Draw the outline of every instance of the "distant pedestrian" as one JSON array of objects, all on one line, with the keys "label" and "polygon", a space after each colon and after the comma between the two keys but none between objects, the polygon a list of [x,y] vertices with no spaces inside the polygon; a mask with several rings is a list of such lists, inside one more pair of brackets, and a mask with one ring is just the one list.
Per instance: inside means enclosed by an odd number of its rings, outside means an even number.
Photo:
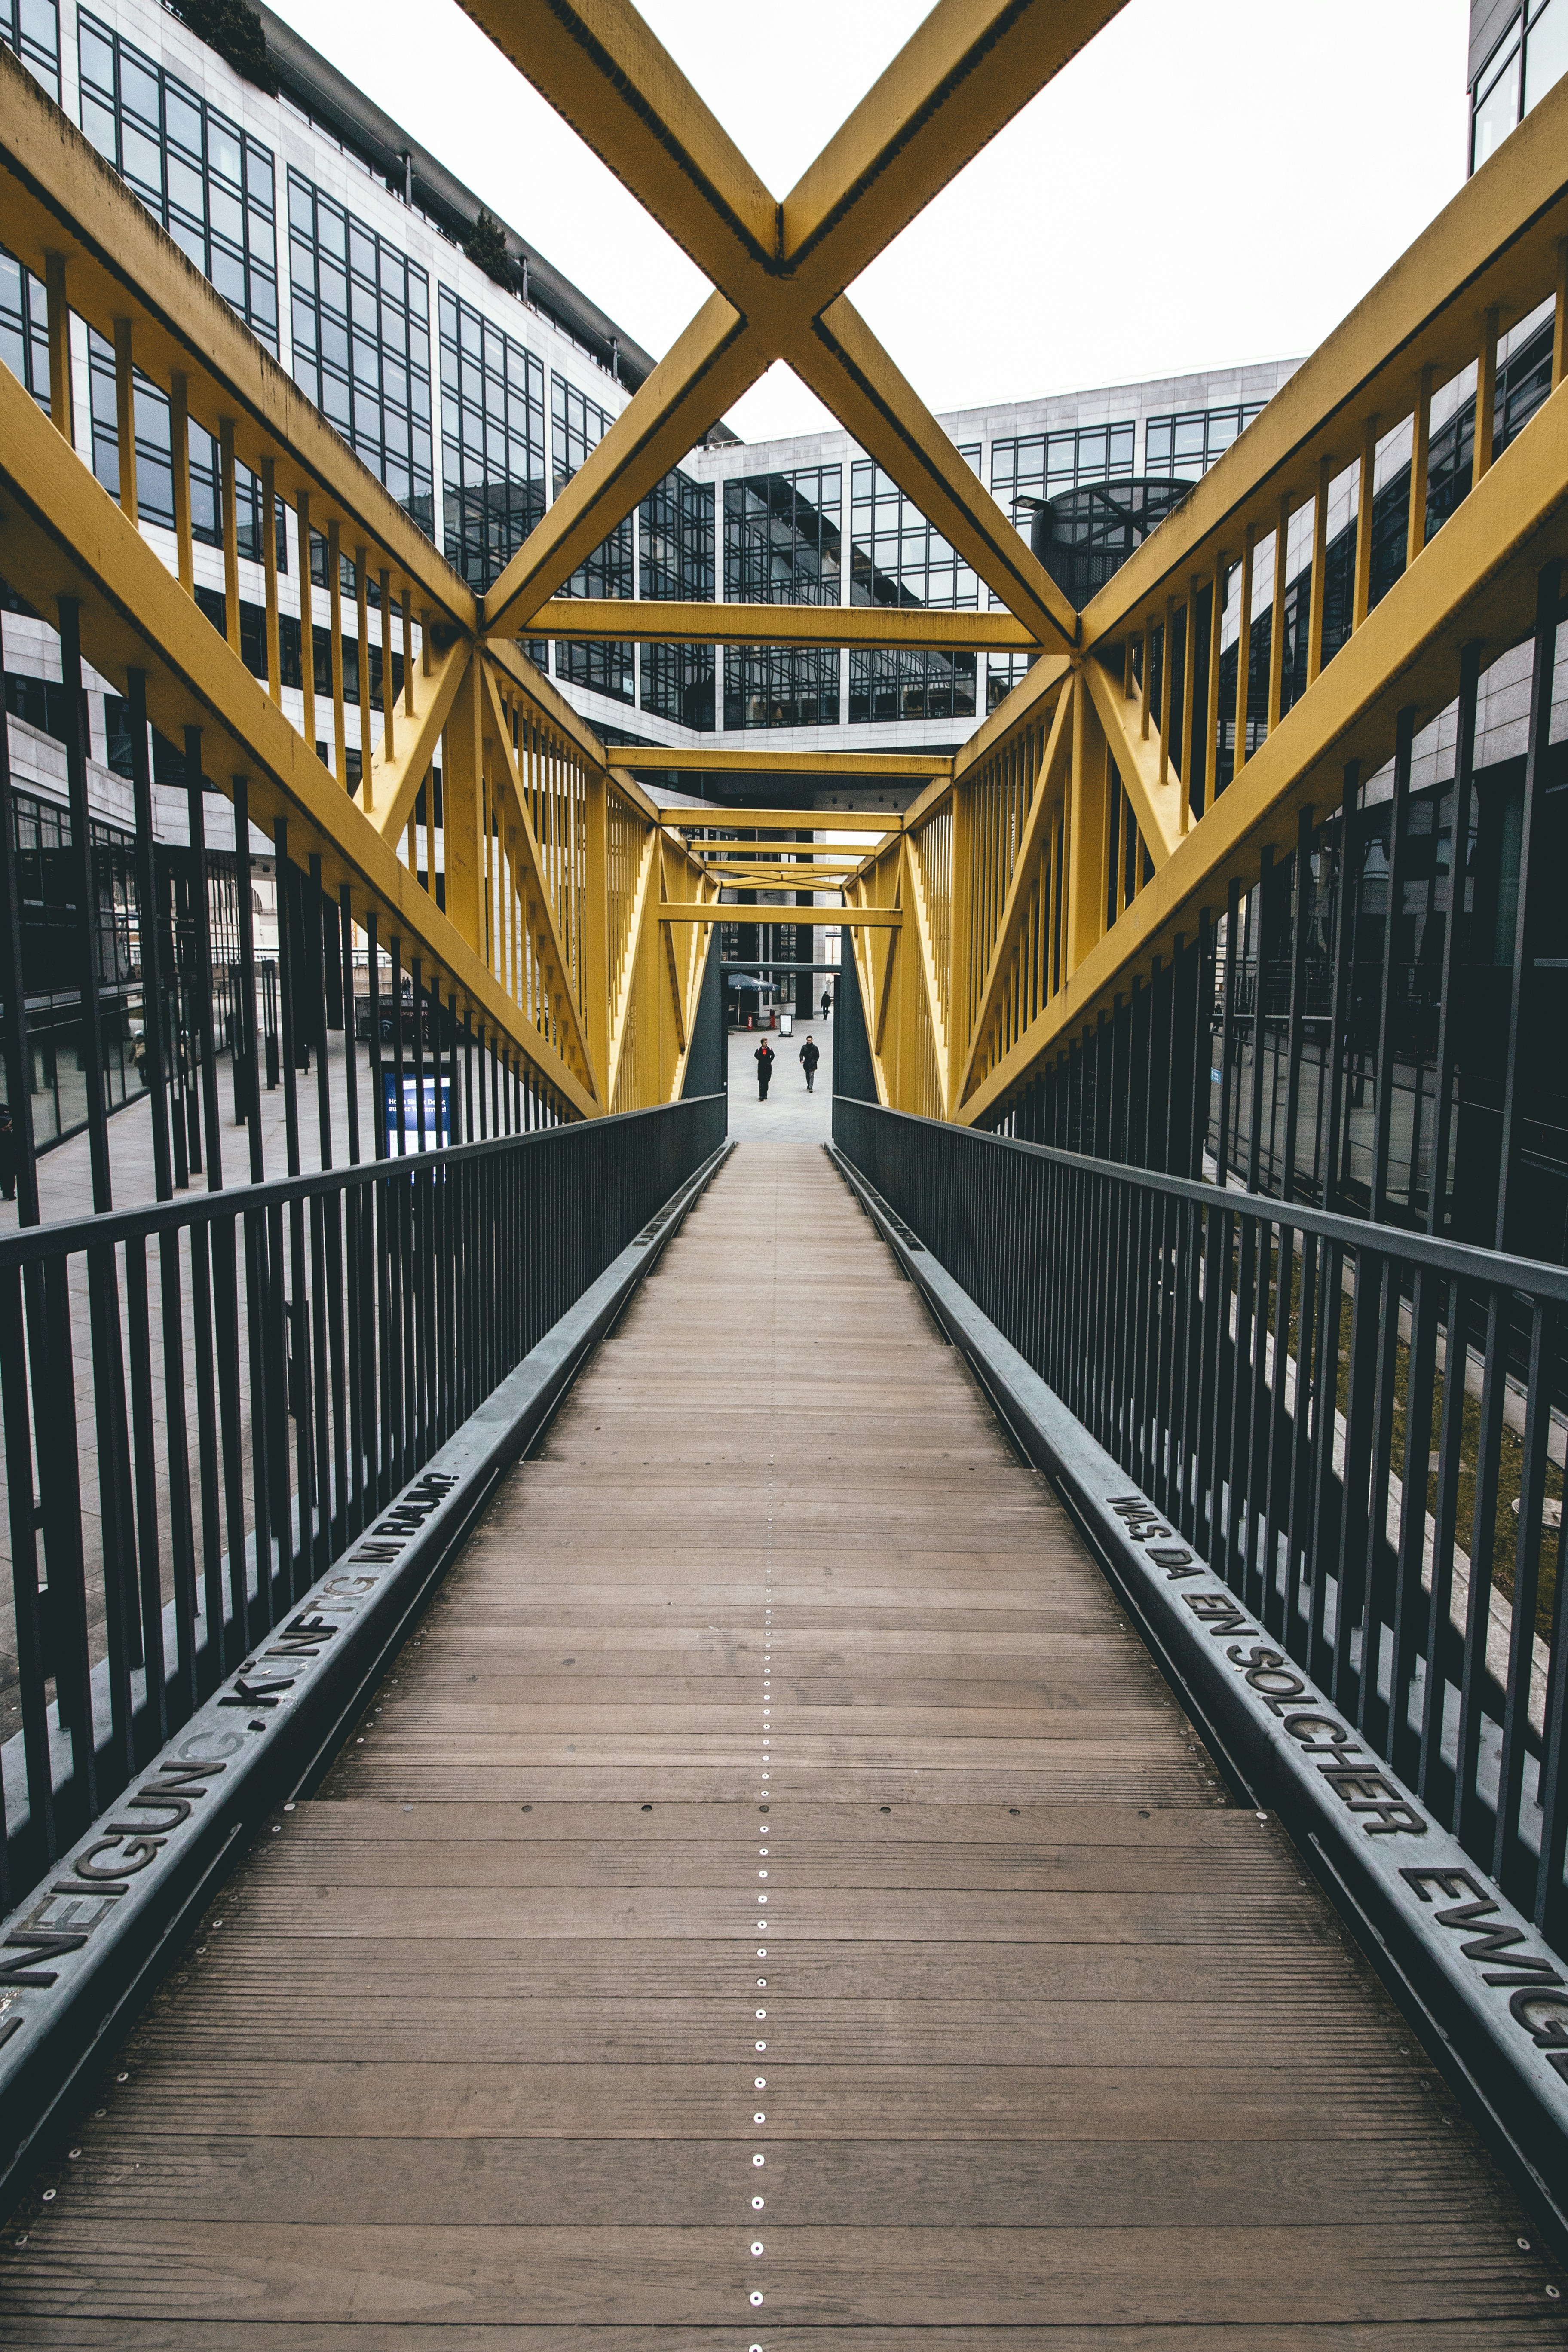
[{"label": "distant pedestrian", "polygon": [[799,1058],[805,1072],[807,1093],[813,1093],[815,1076],[820,1058],[819,1050],[809,1033],[800,1049]]},{"label": "distant pedestrian", "polygon": [[831,997],[828,989],[825,986],[821,1001],[821,1016],[826,1024],[829,1019],[831,1011]]},{"label": "distant pedestrian", "polygon": [[759,1099],[766,1100],[774,1060],[773,1050],[763,1040],[759,1045],[753,1057],[758,1067]]},{"label": "distant pedestrian", "polygon": [[16,1198],[18,1167],[18,1139],[11,1110],[7,1105],[0,1105],[0,1197],[8,1202]]}]

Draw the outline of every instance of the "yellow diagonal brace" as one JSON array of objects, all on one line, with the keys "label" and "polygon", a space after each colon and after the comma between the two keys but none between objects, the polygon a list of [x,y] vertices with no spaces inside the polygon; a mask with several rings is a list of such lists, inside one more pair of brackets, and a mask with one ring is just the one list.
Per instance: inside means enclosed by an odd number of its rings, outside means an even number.
[{"label": "yellow diagonal brace", "polygon": [[540,935],[552,970],[552,1007],[564,1018],[591,1092],[605,1105],[611,1098],[595,1070],[583,1015],[572,984],[572,964],[560,931],[553,895],[548,881],[521,787],[510,725],[489,664],[483,665],[487,699],[507,783],[507,814],[522,852],[521,881],[526,916],[531,903],[536,911],[532,927]]},{"label": "yellow diagonal brace", "polygon": [[47,252],[64,253],[70,307],[110,340],[116,318],[131,319],[137,364],[165,388],[175,373],[186,377],[188,412],[215,433],[221,417],[234,418],[237,457],[255,471],[270,457],[278,492],[292,500],[304,486],[318,530],[338,518],[345,550],[361,541],[386,551],[423,601],[470,631],[478,614],[473,593],[216,290],[8,49],[0,45],[0,208],[5,247],[42,278]]},{"label": "yellow diagonal brace", "polygon": [[495,636],[521,634],[529,615],[558,591],[626,516],[700,442],[709,428],[766,370],[773,356],[725,297],[716,293],[704,305],[552,506],[483,599],[485,631]]},{"label": "yellow diagonal brace", "polygon": [[1182,783],[1173,772],[1162,786],[1158,735],[1142,736],[1141,699],[1123,695],[1121,680],[1097,657],[1090,656],[1083,663],[1083,673],[1123,785],[1131,801],[1144,845],[1156,869],[1173,853],[1182,836],[1181,818]]},{"label": "yellow diagonal brace", "polygon": [[219,635],[192,607],[188,596],[8,371],[0,366],[0,499],[4,499],[7,563],[42,610],[62,595],[80,599],[83,646],[96,670],[121,689],[128,667],[146,671],[149,716],[159,731],[176,741],[186,724],[204,728],[204,772],[227,791],[236,773],[249,779],[251,815],[266,829],[280,815],[289,820],[292,856],[321,852],[328,892],[347,882],[359,902],[384,912],[384,932],[417,944],[435,972],[447,974],[487,1025],[504,1034],[572,1110],[588,1116],[596,1107],[565,1063],[525,1023],[478,956]]},{"label": "yellow diagonal brace", "polygon": [[949,1115],[947,1031],[919,861],[911,837],[906,834],[903,842],[903,884],[918,950],[917,983],[923,987],[934,1040],[942,1116]]},{"label": "yellow diagonal brace", "polygon": [[415,709],[411,721],[405,715],[406,702],[400,702],[395,740],[395,757],[388,762],[377,759],[370,764],[370,801],[366,812],[382,835],[395,844],[405,828],[420,788],[440,750],[442,733],[476,648],[470,639],[458,638],[445,653],[434,652],[432,675],[426,677],[416,661],[414,675]]},{"label": "yellow diagonal brace", "polygon": [[1001,923],[993,947],[954,1102],[962,1106],[973,1081],[975,1062],[989,1034],[1010,970],[1035,881],[1042,845],[1055,810],[1060,804],[1070,749],[1070,727],[1075,698],[1064,692],[1058,702],[1036,782],[1036,786],[1008,884]]},{"label": "yellow diagonal brace", "polygon": [[612,1000],[612,1037],[605,1087],[605,1100],[613,1104],[626,1040],[631,1033],[636,973],[642,950],[649,900],[658,896],[654,881],[658,869],[658,832],[650,830],[642,846],[632,909],[627,925],[621,971],[616,976]]},{"label": "yellow diagonal brace", "polygon": [[1397,711],[1413,708],[1418,730],[1452,701],[1460,647],[1470,640],[1481,646],[1483,667],[1531,634],[1540,567],[1568,557],[1568,384],[1555,392],[1290,710],[1109,932],[1098,940],[1062,989],[959,1110],[961,1119],[973,1122],[1013,1090],[1054,1041],[1076,1032],[1107,997],[1169,949],[1176,932],[1194,935],[1200,908],[1223,908],[1231,878],[1255,883],[1262,849],[1290,850],[1301,806],[1330,807],[1339,799],[1343,766],[1353,759],[1373,774],[1393,752]]}]

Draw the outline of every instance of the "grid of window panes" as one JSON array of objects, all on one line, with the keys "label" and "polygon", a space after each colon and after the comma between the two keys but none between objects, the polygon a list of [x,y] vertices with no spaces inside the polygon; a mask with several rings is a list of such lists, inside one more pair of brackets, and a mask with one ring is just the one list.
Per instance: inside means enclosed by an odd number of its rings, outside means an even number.
[{"label": "grid of window panes", "polygon": [[[851,602],[859,604],[976,609],[980,602],[977,576],[887,474],[870,460],[855,460],[851,469]],[[847,716],[851,723],[928,720],[974,716],[977,667],[973,654],[878,648],[850,651]],[[978,472],[981,448],[973,444],[959,450],[965,461]]]},{"label": "grid of window panes", "polygon": [[0,247],[0,356],[47,415],[49,406],[46,287],[10,254]]},{"label": "grid of window panes", "polygon": [[837,724],[840,715],[840,660],[837,649],[732,646],[726,649],[724,681],[724,728],[745,729]]},{"label": "grid of window panes", "polygon": [[1045,499],[1085,482],[1130,478],[1133,470],[1136,427],[1130,420],[993,441],[991,460],[992,493],[1005,513],[1010,514],[1026,537],[1029,530],[1029,513],[1013,511],[1021,499]]},{"label": "grid of window panes", "polygon": [[[681,602],[711,601],[715,593],[716,527],[714,488],[675,468],[640,504],[638,522],[640,593],[646,598]],[[713,647],[652,643],[642,648],[640,699],[642,709],[704,732],[715,725],[716,656]]]},{"label": "grid of window panes", "polygon": [[437,289],[446,559],[479,592],[489,587],[542,517],[547,502],[543,366],[541,360],[444,285]]},{"label": "grid of window panes", "polygon": [[724,594],[729,601],[836,605],[840,600],[841,556],[841,467],[837,465],[728,480],[724,485]]},{"label": "grid of window panes", "polygon": [[428,301],[426,272],[322,191],[290,168],[289,184],[291,317],[294,378],[426,533],[434,538]]},{"label": "grid of window panes", "polygon": [[0,41],[11,48],[34,73],[58,104],[60,94],[58,0],[0,0]]},{"label": "grid of window panes", "polygon": [[82,129],[195,264],[259,337],[277,352],[279,334],[273,156],[198,95],[109,27],[82,12],[78,19]]},{"label": "grid of window panes", "polygon": [[[851,603],[973,609],[980,604],[978,577],[889,476],[870,459],[854,461],[851,470]],[[958,453],[977,471],[980,447],[968,445]]]},{"label": "grid of window panes", "polygon": [[[555,493],[559,495],[614,421],[608,412],[553,372],[552,378],[552,466]],[[627,704],[635,701],[635,656],[631,642],[592,643],[557,640],[555,656],[556,676]],[[595,599],[632,597],[635,592],[634,527],[627,516],[562,586],[560,593]]]},{"label": "grid of window panes", "polygon": [[1472,96],[1471,171],[1479,169],[1511,131],[1568,70],[1568,0],[1532,0],[1530,6],[1514,16],[1477,78]]},{"label": "grid of window panes", "polygon": [[[78,1130],[87,1124],[88,1100],[82,1035],[79,917],[79,865],[68,811],[28,793],[16,793],[13,805],[26,1014],[26,1066],[35,1137],[40,1147]],[[95,821],[91,828],[98,902],[95,919],[101,1049],[107,1108],[116,1108],[146,1083],[137,1042],[141,1032],[141,992],[132,947],[135,907],[133,836]]]},{"label": "grid of window panes", "polygon": [[1156,416],[1147,420],[1145,442],[1145,470],[1150,476],[1163,475],[1197,479],[1206,471],[1261,412],[1261,402]]},{"label": "grid of window panes", "polygon": [[[133,377],[133,417],[139,520],[173,529],[174,521],[171,411],[167,395],[138,371]],[[112,346],[89,328],[88,331],[89,408],[93,471],[100,483],[117,499],[121,492],[115,360]],[[215,546],[222,545],[220,454],[216,439],[193,420],[188,425],[192,530],[195,540]],[[236,462],[237,547],[241,557],[261,560],[261,490],[258,478]],[[289,550],[285,509],[279,500],[274,510],[279,571],[288,572]]]}]

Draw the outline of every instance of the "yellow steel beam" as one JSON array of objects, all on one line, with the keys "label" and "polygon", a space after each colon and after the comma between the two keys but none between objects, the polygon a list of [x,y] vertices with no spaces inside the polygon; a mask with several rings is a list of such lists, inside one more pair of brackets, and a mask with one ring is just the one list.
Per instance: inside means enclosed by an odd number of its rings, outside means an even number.
[{"label": "yellow steel beam", "polygon": [[840,646],[945,650],[1023,650],[1035,645],[1033,635],[1008,613],[945,611],[937,608],[873,605],[827,606],[582,599],[562,596],[550,599],[522,625],[528,634],[585,640],[837,647]]},{"label": "yellow steel beam", "polygon": [[521,635],[527,616],[553,595],[625,517],[700,443],[710,426],[771,364],[764,342],[748,330],[746,320],[721,293],[710,298],[558,497],[483,598],[484,626],[492,638]]},{"label": "yellow steel beam", "polygon": [[973,1122],[1010,1094],[1043,1054],[1071,1034],[1136,973],[1148,974],[1155,954],[1168,954],[1177,932],[1194,937],[1200,910],[1222,911],[1231,879],[1252,884],[1266,847],[1283,856],[1294,846],[1300,810],[1337,806],[1344,765],[1354,760],[1370,774],[1390,758],[1398,710],[1414,709],[1417,730],[1452,702],[1460,649],[1468,641],[1481,646],[1483,665],[1531,635],[1538,571],[1547,561],[1568,559],[1568,390],[1559,389],[1484,477],[1189,834],[1114,926],[1078,961],[1063,989],[960,1109],[960,1118]]},{"label": "yellow steel beam", "polygon": [[991,1032],[1011,968],[1044,844],[1048,839],[1051,822],[1063,799],[1071,745],[1070,723],[1075,699],[1070,694],[1060,697],[1036,782],[1036,786],[1013,867],[959,1081],[952,1098],[954,1108],[963,1102],[973,1079],[975,1063]]},{"label": "yellow steel beam", "polygon": [[[954,755],[937,752],[907,753],[834,751],[798,752],[733,748],[611,745],[603,753],[608,768],[622,772],[763,774],[823,780],[823,788],[924,781],[952,773]],[[900,811],[841,809],[835,803],[829,810],[816,809],[790,816],[793,823],[831,816],[835,822],[884,816],[893,824],[900,821]],[[751,811],[721,803],[700,803],[697,809],[673,805],[661,813],[680,821],[706,822],[703,812],[710,806],[718,816],[752,815]]]},{"label": "yellow steel beam", "polygon": [[521,853],[517,877],[522,896],[523,909],[550,994],[552,1010],[563,1018],[577,1063],[590,1092],[607,1107],[614,1089],[604,1082],[605,1074],[595,1070],[585,1021],[574,987],[572,957],[562,932],[560,915],[533,828],[507,712],[502,706],[493,667],[486,663],[482,670],[488,714],[487,728],[499,751],[507,786],[506,817]]},{"label": "yellow steel beam", "polygon": [[754,923],[773,918],[796,921],[810,914],[814,928],[897,928],[902,921],[901,910],[896,908],[771,908],[707,902],[683,903],[662,903],[658,909],[660,919],[668,922],[715,921]]},{"label": "yellow steel beam", "polygon": [[626,939],[621,971],[612,1000],[613,1022],[605,1099],[613,1104],[626,1045],[634,1030],[635,978],[644,942],[649,906],[658,894],[655,880],[660,870],[660,835],[651,828],[643,845]]},{"label": "yellow steel beam", "polygon": [[6,248],[41,278],[49,273],[49,255],[61,257],[69,306],[112,341],[117,320],[129,320],[134,363],[164,387],[181,374],[189,413],[216,435],[221,421],[233,419],[237,458],[256,472],[270,460],[278,493],[292,502],[304,488],[318,530],[337,519],[345,554],[360,542],[384,551],[420,601],[470,632],[479,615],[472,592],[343,440],[10,51],[0,46],[0,209]]},{"label": "yellow steel beam", "polygon": [[1152,862],[1158,867],[1172,853],[1182,836],[1181,812],[1183,786],[1172,772],[1163,784],[1160,779],[1160,747],[1157,732],[1142,733],[1141,698],[1123,693],[1121,679],[1096,656],[1087,657],[1080,673],[1088,685],[1112,757],[1132,805],[1141,835]]},{"label": "yellow steel beam", "polygon": [[321,854],[325,887],[351,887],[357,920],[369,909],[381,915],[384,940],[395,935],[425,955],[430,975],[446,974],[487,1026],[505,1035],[572,1110],[589,1116],[597,1106],[565,1063],[532,1029],[487,969],[475,943],[464,938],[273,702],[217,632],[196,613],[175,578],[59,436],[16,377],[0,367],[0,492],[5,518],[7,566],[44,611],[61,596],[80,600],[82,645],[95,669],[122,691],[128,668],[146,671],[149,716],[161,733],[177,741],[187,724],[204,729],[204,772],[226,790],[237,775],[247,778],[252,818],[265,829],[287,817],[292,857]]},{"label": "yellow steel beam", "polygon": [[[952,770],[955,782],[985,763],[1074,673],[1074,662],[1067,656],[1041,655],[994,712],[986,718],[956,754]],[[918,802],[908,814],[911,816]]]},{"label": "yellow steel beam", "polygon": [[[431,674],[426,677],[421,663],[413,664],[414,713],[409,719],[405,704],[400,705],[393,760],[366,761],[365,812],[384,837],[395,844],[405,829],[421,785],[440,751],[441,739],[460,687],[477,653],[471,640],[459,636],[443,651],[432,650]],[[362,719],[368,734],[368,698],[362,704]]]},{"label": "yellow steel beam", "polygon": [[797,373],[862,447],[871,454],[1020,622],[1032,640],[1057,650],[1077,642],[1079,618],[1066,597],[845,296],[833,302],[791,346],[788,354]]},{"label": "yellow steel beam", "polygon": [[468,0],[471,14],[708,274],[717,292],[580,471],[563,513],[552,509],[486,599],[487,627],[500,632],[550,595],[709,425],[775,358],[787,357],[910,497],[919,501],[1036,637],[1072,643],[1077,618],[1015,533],[999,534],[992,501],[952,497],[957,454],[841,296],[847,284],[1123,4],[1125,0],[942,0],[783,205],[777,205],[626,0]]},{"label": "yellow steel beam", "polygon": [[1105,643],[1148,621],[1159,625],[1166,595],[1184,597],[1190,576],[1210,572],[1215,548],[1240,549],[1248,523],[1263,537],[1273,530],[1279,490],[1289,483],[1299,508],[1312,495],[1318,467],[1326,458],[1338,471],[1359,455],[1366,420],[1377,415],[1384,434],[1412,411],[1418,367],[1430,365],[1439,384],[1479,357],[1489,331],[1487,313],[1496,307],[1504,331],[1534,309],[1554,285],[1556,245],[1568,234],[1568,79],[1557,84],[1289,381],[1168,520],[1124,564],[1082,614],[1084,646]]},{"label": "yellow steel beam", "polygon": [[951,1079],[946,1016],[942,1003],[939,972],[920,864],[912,837],[906,833],[903,842],[903,874],[901,886],[905,903],[911,917],[911,942],[904,942],[904,953],[913,955],[912,981],[924,993],[927,1014],[931,1028],[942,1117],[950,1116],[949,1089]]}]

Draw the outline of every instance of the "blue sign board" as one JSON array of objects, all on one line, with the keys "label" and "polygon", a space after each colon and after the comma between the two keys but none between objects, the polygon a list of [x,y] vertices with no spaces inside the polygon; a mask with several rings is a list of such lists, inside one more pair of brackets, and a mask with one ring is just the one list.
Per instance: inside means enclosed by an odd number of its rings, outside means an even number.
[{"label": "blue sign board", "polygon": [[[403,1082],[404,1134],[399,1136],[397,1076],[395,1070],[384,1068],[382,1076],[387,1156],[416,1152],[421,1149],[419,1121],[419,1082],[414,1075],[405,1071]],[[438,1082],[432,1074],[424,1077],[424,1150],[448,1147],[451,1140],[450,1080],[444,1075]],[[437,1126],[437,1098],[439,1102],[439,1120]]]}]

